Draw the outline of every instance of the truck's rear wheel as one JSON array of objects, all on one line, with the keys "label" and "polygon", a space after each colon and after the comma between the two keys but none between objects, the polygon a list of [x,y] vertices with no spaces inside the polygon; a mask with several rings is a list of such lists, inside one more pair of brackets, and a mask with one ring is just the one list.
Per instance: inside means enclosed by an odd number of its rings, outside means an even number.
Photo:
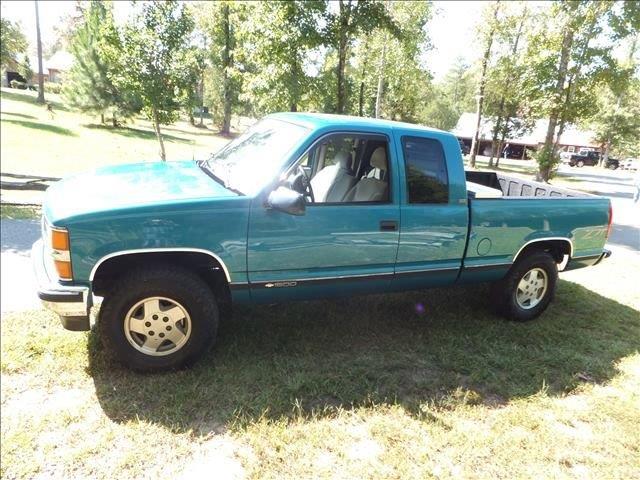
[{"label": "truck's rear wheel", "polygon": [[133,369],[140,371],[158,371],[179,368],[193,363],[214,343],[218,322],[218,309],[211,290],[196,274],[176,266],[161,266],[134,270],[120,278],[103,301],[98,322],[99,333],[106,348],[115,359]]},{"label": "truck's rear wheel", "polygon": [[517,261],[512,267],[505,278],[493,285],[492,290],[492,299],[499,313],[509,319],[517,321],[526,321],[534,319],[542,313],[547,307],[554,295],[558,276],[557,265],[554,259],[548,252],[536,251]]}]

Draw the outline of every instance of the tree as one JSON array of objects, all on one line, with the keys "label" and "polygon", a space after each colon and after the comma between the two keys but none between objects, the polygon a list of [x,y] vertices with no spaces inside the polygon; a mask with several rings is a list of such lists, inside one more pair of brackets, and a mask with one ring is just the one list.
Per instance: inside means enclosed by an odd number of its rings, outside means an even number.
[{"label": "tree", "polygon": [[528,112],[526,108],[527,100],[523,93],[522,81],[525,73],[523,41],[535,18],[531,13],[528,4],[517,3],[513,2],[505,5],[503,9],[503,16],[497,27],[495,44],[496,48],[495,61],[488,75],[485,109],[488,114],[493,117],[492,142],[492,150],[489,162],[489,167],[493,166],[494,154],[496,158],[497,167],[506,136],[522,129],[526,124],[530,124],[530,119],[526,119]]},{"label": "tree", "polygon": [[26,52],[27,46],[27,41],[18,24],[4,18],[0,18],[0,66],[5,68],[12,62],[17,62],[18,57]]},{"label": "tree", "polygon": [[475,169],[480,127],[482,115],[484,96],[484,92],[487,79],[487,70],[491,57],[491,51],[498,22],[498,16],[500,5],[499,0],[494,2],[490,9],[490,14],[485,13],[489,18],[482,23],[485,30],[483,37],[484,51],[481,64],[481,73],[478,84],[476,118],[476,124],[474,133],[472,138],[472,142],[470,154],[470,167]]},{"label": "tree", "polygon": [[426,96],[427,102],[421,117],[427,125],[444,130],[450,130],[455,127],[463,112],[469,112],[475,107],[476,101],[474,97],[477,83],[477,71],[473,69],[461,58],[457,58],[455,62],[443,79],[432,86],[431,95]]},{"label": "tree", "polygon": [[394,27],[391,34],[387,23],[357,38],[353,49],[356,69],[360,77],[360,86],[358,98],[358,110],[360,114],[405,121],[420,121],[432,90],[430,73],[421,60],[421,53],[429,47],[426,25],[431,15],[431,5],[426,2],[417,3],[407,2],[386,2],[385,7],[389,20]]},{"label": "tree", "polygon": [[36,33],[37,37],[37,45],[38,67],[38,90],[37,103],[45,103],[44,90],[44,76],[43,71],[42,50],[41,35],[40,30],[39,15],[38,0],[35,0]]},{"label": "tree", "polygon": [[231,117],[233,110],[240,102],[240,94],[243,90],[242,79],[243,59],[242,40],[239,36],[239,30],[245,21],[247,9],[256,7],[252,5],[226,0],[215,2],[208,2],[194,6],[193,10],[199,29],[207,36],[208,52],[211,67],[205,78],[205,87],[209,104],[213,111],[218,112],[217,117],[220,124],[220,133],[224,135],[230,135]]},{"label": "tree", "polygon": [[336,95],[335,112],[340,114],[345,113],[348,95],[346,81],[346,69],[348,61],[348,56],[357,35],[370,32],[376,28],[384,28],[395,35],[399,35],[399,28],[393,21],[382,3],[365,0],[339,0],[337,12],[332,8],[327,9],[325,35],[327,46],[334,48],[337,53],[336,78]]},{"label": "tree", "polygon": [[83,112],[99,113],[103,122],[105,113],[110,111],[114,128],[118,125],[117,116],[128,116],[140,110],[140,102],[132,92],[123,90],[116,85],[117,77],[124,68],[122,63],[123,45],[113,17],[112,6],[104,2],[93,0],[83,12],[83,17],[71,39],[69,45],[74,58],[74,63],[65,78],[63,94],[70,105]]},{"label": "tree", "polygon": [[539,28],[528,40],[528,91],[534,92],[532,105],[538,115],[549,119],[544,144],[535,157],[538,163],[538,180],[548,181],[559,161],[557,148],[566,124],[575,123],[588,116],[592,107],[591,97],[606,76],[606,72],[612,63],[610,55],[611,45],[599,45],[604,27],[611,18],[612,2],[592,2],[584,0],[571,2],[556,2],[548,10],[539,24]]},{"label": "tree", "polygon": [[124,32],[123,71],[118,81],[118,87],[134,92],[140,98],[143,113],[151,121],[159,143],[161,160],[166,161],[166,154],[160,126],[176,121],[180,107],[177,100],[189,86],[188,73],[192,67],[193,55],[189,37],[195,24],[183,5],[174,0],[164,2],[156,2],[143,5],[140,12],[126,26]]},{"label": "tree", "polygon": [[18,72],[25,80],[27,84],[31,84],[34,73],[31,67],[31,64],[28,56],[25,54],[22,60],[18,66]]},{"label": "tree", "polygon": [[612,150],[622,154],[634,155],[640,135],[640,81],[637,77],[638,65],[636,57],[636,52],[639,47],[640,34],[636,33],[631,39],[627,58],[616,65],[606,84],[601,87],[596,96],[596,108],[588,123],[595,133],[597,139],[604,147],[602,163],[606,164]]},{"label": "tree", "polygon": [[245,89],[241,97],[251,102],[254,111],[258,114],[287,110],[296,111],[304,104],[312,79],[305,70],[305,64],[311,51],[321,45],[323,38],[317,26],[326,10],[326,3],[321,1],[309,1],[296,0],[287,2],[258,2],[247,12],[251,29],[243,28],[244,42],[251,47],[247,49],[246,58],[249,66],[245,75]]},{"label": "tree", "polygon": [[[626,38],[630,39],[627,56],[625,60],[617,62],[608,75],[607,82],[598,96],[598,104],[597,113],[591,118],[591,124],[605,147],[601,161],[605,166],[612,148],[624,152],[630,144],[636,143],[636,149],[640,134],[638,106],[640,102],[639,95],[638,62],[637,53],[640,48],[640,3],[628,1],[619,4],[617,9],[613,9],[610,23],[613,41],[618,43]],[[636,154],[629,149],[628,154]]]}]

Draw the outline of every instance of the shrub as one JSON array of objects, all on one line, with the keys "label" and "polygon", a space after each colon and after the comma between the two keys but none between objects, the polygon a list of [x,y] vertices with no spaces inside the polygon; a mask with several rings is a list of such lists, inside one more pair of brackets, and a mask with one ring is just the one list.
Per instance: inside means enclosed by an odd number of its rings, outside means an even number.
[{"label": "shrub", "polygon": [[48,81],[45,85],[45,92],[47,92],[55,94],[60,94],[62,90],[62,85],[57,83],[49,82]]}]

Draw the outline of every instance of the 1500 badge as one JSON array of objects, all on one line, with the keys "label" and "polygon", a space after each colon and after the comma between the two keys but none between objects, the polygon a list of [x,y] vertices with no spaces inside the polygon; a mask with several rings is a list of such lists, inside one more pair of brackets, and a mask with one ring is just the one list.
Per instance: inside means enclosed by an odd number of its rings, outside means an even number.
[{"label": "1500 badge", "polygon": [[275,288],[288,287],[293,287],[297,285],[297,281],[286,281],[282,282],[277,282],[267,283],[263,286],[266,288],[270,288],[277,287]]}]

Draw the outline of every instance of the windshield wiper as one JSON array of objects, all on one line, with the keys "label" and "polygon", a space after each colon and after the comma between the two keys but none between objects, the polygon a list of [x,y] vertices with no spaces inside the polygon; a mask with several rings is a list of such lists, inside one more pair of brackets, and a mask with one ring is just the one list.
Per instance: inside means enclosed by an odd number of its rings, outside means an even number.
[{"label": "windshield wiper", "polygon": [[202,161],[198,161],[197,164],[206,174],[218,183],[227,189],[241,196],[244,196],[244,193],[232,187],[222,178],[215,173],[209,164],[207,159]]}]

